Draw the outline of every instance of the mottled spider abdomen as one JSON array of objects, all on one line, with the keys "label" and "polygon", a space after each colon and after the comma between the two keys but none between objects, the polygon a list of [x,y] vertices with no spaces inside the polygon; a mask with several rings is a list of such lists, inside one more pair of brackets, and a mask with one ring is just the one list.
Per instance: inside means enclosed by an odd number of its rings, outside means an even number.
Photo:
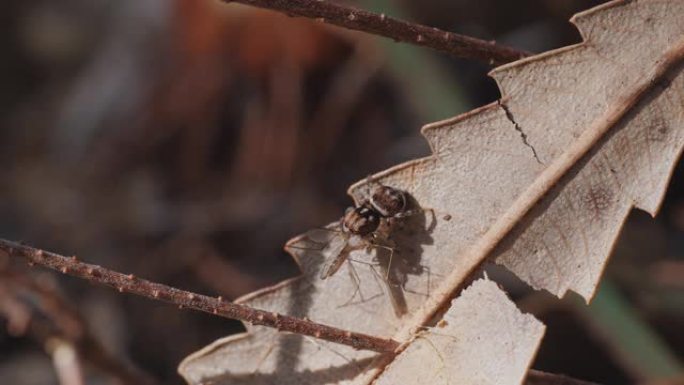
[{"label": "mottled spider abdomen", "polygon": [[403,191],[387,186],[380,185],[373,189],[370,199],[370,203],[374,210],[378,212],[382,217],[389,218],[396,216],[405,210],[407,202],[405,194]]}]

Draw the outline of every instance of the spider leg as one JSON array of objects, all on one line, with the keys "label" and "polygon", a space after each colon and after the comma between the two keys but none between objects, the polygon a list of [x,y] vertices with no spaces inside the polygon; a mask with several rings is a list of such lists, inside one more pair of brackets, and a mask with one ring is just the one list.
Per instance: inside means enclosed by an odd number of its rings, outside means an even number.
[{"label": "spider leg", "polygon": [[417,209],[413,209],[404,211],[399,213],[394,216],[394,218],[404,218],[417,215],[428,212],[430,212],[433,217],[435,217],[435,213],[434,209],[430,208],[419,208]]},{"label": "spider leg", "polygon": [[372,195],[371,184],[375,182],[374,181],[372,178],[372,175],[369,174],[366,178],[366,182],[365,186],[366,188],[366,200],[370,200],[370,199]]}]

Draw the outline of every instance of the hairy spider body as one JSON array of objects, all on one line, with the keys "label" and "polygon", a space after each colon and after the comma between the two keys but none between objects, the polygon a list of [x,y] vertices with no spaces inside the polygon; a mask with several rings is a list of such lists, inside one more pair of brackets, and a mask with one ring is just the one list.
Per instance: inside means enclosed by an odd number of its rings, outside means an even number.
[{"label": "hairy spider body", "polygon": [[405,192],[388,186],[378,185],[372,190],[368,204],[379,214],[384,218],[389,218],[397,216],[406,211],[407,201]]},{"label": "hairy spider body", "polygon": [[393,218],[407,216],[407,200],[405,192],[385,185],[377,184],[374,188],[368,192],[368,197],[357,206],[348,208],[343,218],[335,241],[331,242],[326,249],[328,250],[327,262],[320,274],[321,279],[325,279],[335,274],[347,259],[350,252],[354,250],[378,247],[386,249],[393,253],[393,248],[373,242],[378,236],[377,231],[383,220],[388,221]]}]

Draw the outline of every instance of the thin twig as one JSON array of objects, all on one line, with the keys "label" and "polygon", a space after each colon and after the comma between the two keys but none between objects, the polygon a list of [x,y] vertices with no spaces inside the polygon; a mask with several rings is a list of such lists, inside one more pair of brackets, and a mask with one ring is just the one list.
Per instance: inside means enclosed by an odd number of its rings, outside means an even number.
[{"label": "thin twig", "polygon": [[9,241],[0,239],[0,249],[12,257],[22,257],[30,264],[36,264],[96,283],[112,287],[121,292],[126,292],[196,310],[257,325],[272,327],[282,331],[306,335],[336,343],[347,345],[357,349],[381,352],[393,352],[399,345],[396,341],[348,331],[298,318],[252,308],[244,305],[224,301],[221,297],[215,298],[186,291],[121,273],[98,266],[81,262],[75,257],[67,257]]},{"label": "thin twig", "polygon": [[447,53],[455,57],[478,60],[490,64],[499,65],[514,61],[529,55],[530,53],[483,40],[397,19],[390,17],[322,0],[223,0],[228,3],[234,2],[277,11],[292,16],[309,18],[346,28],[365,32],[390,38],[396,41],[409,43],[430,48]]},{"label": "thin twig", "polygon": [[[75,257],[66,257],[39,249],[9,241],[0,239],[0,250],[12,257],[22,257],[31,265],[36,264],[93,282],[112,287],[122,292],[126,292],[162,301],[228,318],[274,328],[283,331],[306,335],[336,343],[347,345],[357,349],[370,350],[385,353],[396,353],[401,344],[395,341],[343,330],[320,324],[307,320],[251,308],[247,306],[224,301],[221,297],[214,298],[178,289],[114,271],[99,266],[81,262]],[[560,385],[596,385],[592,383],[560,375],[530,370],[525,385],[539,384]]]}]

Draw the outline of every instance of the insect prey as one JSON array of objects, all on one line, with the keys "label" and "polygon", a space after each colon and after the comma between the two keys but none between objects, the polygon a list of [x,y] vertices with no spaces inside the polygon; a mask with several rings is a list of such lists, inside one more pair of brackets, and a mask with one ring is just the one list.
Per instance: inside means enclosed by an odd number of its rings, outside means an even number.
[{"label": "insect prey", "polygon": [[[390,252],[389,266],[391,263],[395,248],[379,243],[378,238],[385,238],[378,232],[381,225],[390,231],[393,219],[414,215],[414,210],[407,210],[407,195],[404,191],[377,183],[373,183],[369,178],[367,185],[375,184],[369,190],[367,197],[355,207],[349,207],[340,221],[340,229],[332,230],[338,234],[329,244],[327,248],[327,260],[320,274],[320,279],[325,279],[335,274],[347,259],[351,251],[355,250],[375,248],[383,248]],[[390,265],[387,269],[388,273]]]}]

